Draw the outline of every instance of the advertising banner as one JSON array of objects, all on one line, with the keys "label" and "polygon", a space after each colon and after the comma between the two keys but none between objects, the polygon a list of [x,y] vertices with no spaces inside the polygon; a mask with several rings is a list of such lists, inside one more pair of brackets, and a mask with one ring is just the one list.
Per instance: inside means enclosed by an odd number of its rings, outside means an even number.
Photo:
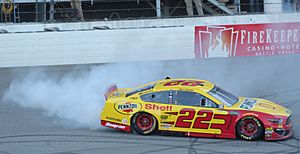
[{"label": "advertising banner", "polygon": [[300,54],[300,23],[274,23],[270,24],[250,24],[228,25],[204,26],[195,26],[195,37],[194,50],[196,58],[224,57],[252,56],[270,56],[275,55]]}]

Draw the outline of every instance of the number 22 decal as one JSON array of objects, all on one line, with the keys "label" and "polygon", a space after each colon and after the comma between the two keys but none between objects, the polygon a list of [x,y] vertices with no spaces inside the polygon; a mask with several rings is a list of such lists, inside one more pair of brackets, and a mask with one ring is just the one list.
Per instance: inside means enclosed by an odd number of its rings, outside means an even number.
[{"label": "number 22 decal", "polygon": [[[200,117],[196,117],[195,121],[192,127],[193,128],[200,129],[204,129],[213,128],[218,129],[225,130],[228,126],[230,119],[231,118],[226,115],[220,115],[216,114],[214,115],[212,111],[208,110],[201,110],[197,112],[197,115]],[[175,127],[187,128],[191,128],[192,122],[192,121],[194,118],[196,111],[193,109],[189,108],[185,108],[181,110],[180,110],[179,114],[185,114],[180,116],[179,116],[175,124]],[[213,119],[219,119],[224,120],[224,124],[211,124],[210,128],[209,126],[209,122]],[[188,113],[188,115],[184,115],[187,113]]]}]

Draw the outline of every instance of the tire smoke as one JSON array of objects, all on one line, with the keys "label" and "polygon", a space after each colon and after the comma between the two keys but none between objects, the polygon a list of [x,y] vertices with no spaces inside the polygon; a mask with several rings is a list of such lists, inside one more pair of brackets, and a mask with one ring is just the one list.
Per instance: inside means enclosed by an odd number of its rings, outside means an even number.
[{"label": "tire smoke", "polygon": [[92,129],[99,128],[99,119],[100,113],[105,101],[103,95],[103,93],[108,85],[115,82],[120,87],[131,87],[148,82],[154,81],[160,79],[162,76],[161,72],[162,66],[159,64],[139,64],[139,66],[127,63],[123,63],[121,64],[107,64],[94,67],[90,67],[89,71],[77,71],[75,70],[60,77],[55,76],[52,72],[46,69],[38,70],[30,70],[28,74],[22,77],[18,77],[12,81],[9,87],[4,94],[3,100],[13,102],[21,106],[26,108],[43,110],[46,115],[50,117],[56,117],[73,122],[74,126],[71,127],[87,127]]}]

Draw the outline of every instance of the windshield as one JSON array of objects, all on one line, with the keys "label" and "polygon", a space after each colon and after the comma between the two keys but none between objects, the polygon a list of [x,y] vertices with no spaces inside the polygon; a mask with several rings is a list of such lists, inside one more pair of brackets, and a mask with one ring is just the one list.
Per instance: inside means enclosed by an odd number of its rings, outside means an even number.
[{"label": "windshield", "polygon": [[238,102],[239,98],[224,90],[217,86],[215,86],[212,90],[207,93],[209,94],[215,98],[220,101],[225,105],[228,106],[232,106],[234,104]]},{"label": "windshield", "polygon": [[129,91],[126,95],[126,97],[130,96],[136,93],[141,92],[148,90],[153,89],[153,87],[156,85],[154,84],[149,84],[151,85],[147,85],[143,87],[134,89],[135,90]]}]

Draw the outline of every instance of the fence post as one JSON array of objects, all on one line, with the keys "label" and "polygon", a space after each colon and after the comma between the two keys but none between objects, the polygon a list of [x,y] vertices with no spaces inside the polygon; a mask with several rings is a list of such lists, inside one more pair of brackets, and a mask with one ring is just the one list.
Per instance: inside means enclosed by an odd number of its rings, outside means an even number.
[{"label": "fence post", "polygon": [[43,15],[44,17],[43,22],[46,22],[47,20],[47,4],[46,0],[44,0],[43,5],[44,6],[43,9]]},{"label": "fence post", "polygon": [[265,14],[280,13],[284,12],[282,10],[282,0],[264,0],[264,10]]},{"label": "fence post", "polygon": [[55,14],[54,9],[54,3],[55,5],[54,0],[50,0],[50,11],[49,12],[50,16],[50,20],[49,18],[50,22],[54,22],[54,12]]},{"label": "fence post", "polygon": [[36,3],[35,5],[36,9],[35,7],[36,12],[35,21],[38,22],[45,22],[46,20],[46,0],[36,0],[35,3]]},{"label": "fence post", "polygon": [[156,0],[156,9],[157,17],[161,17],[161,4],[160,0]]}]

